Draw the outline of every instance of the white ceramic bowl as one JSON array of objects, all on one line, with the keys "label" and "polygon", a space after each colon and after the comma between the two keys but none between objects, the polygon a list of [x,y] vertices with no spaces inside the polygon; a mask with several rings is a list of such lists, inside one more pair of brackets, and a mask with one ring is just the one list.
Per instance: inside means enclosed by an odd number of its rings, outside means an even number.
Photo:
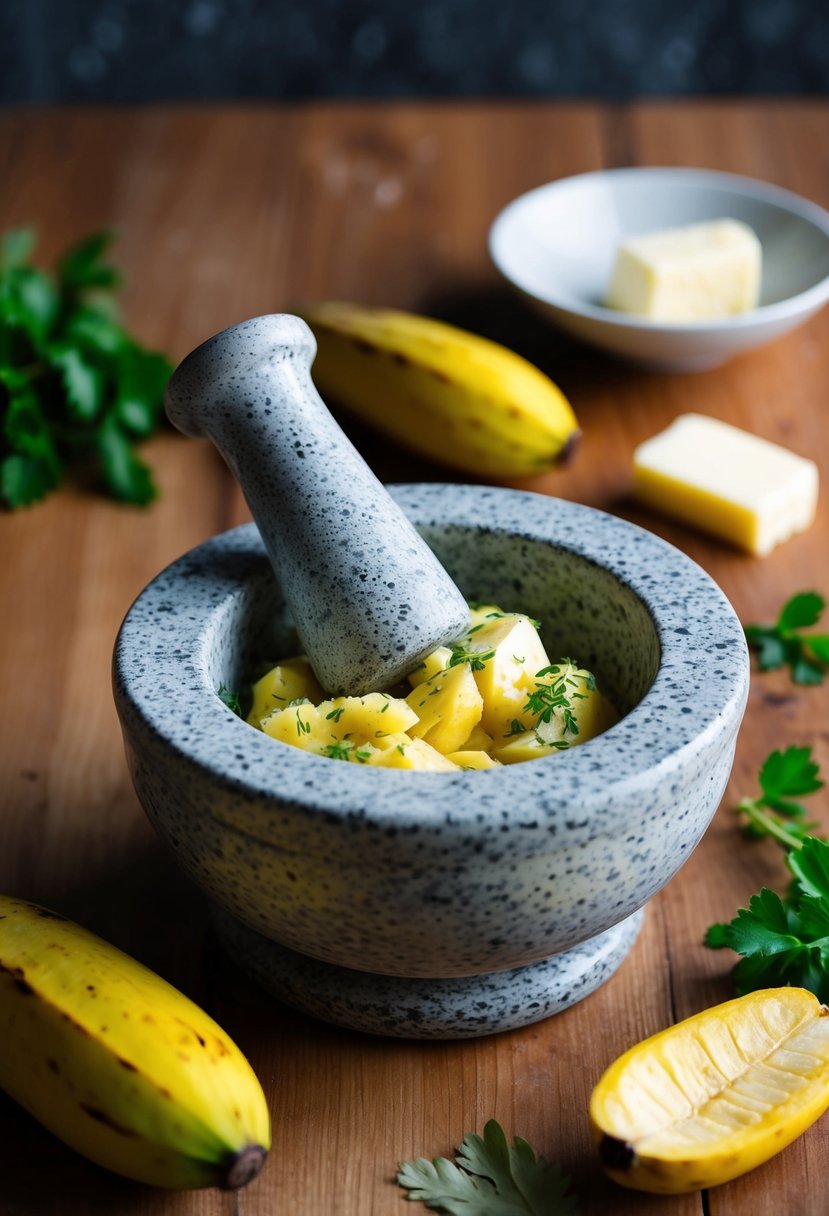
[{"label": "white ceramic bowl", "polygon": [[[590,173],[549,183],[516,199],[499,214],[490,230],[489,249],[497,269],[557,324],[575,336],[628,359],[671,370],[699,370],[718,365],[734,355],[782,335],[814,314],[829,298],[829,211],[784,189],[752,179],[714,171],[670,168],[633,168]],[[744,314],[715,322],[663,324],[603,306],[619,242],[632,235],[723,217],[738,218],[753,227],[764,249],[760,306]]]}]

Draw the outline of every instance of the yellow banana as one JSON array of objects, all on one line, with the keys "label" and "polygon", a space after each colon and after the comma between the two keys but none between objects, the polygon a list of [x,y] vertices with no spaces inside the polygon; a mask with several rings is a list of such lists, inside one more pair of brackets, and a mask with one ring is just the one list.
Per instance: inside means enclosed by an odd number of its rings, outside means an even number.
[{"label": "yellow banana", "polygon": [[611,1178],[625,1186],[657,1193],[676,1194],[696,1191],[730,1181],[768,1160],[802,1133],[829,1107],[829,1011],[812,993],[795,987],[757,991],[703,1011],[641,1042],[611,1065],[596,1085],[590,1100],[590,1120],[603,1166]]},{"label": "yellow banana", "polygon": [[270,1121],[264,1094],[247,1060],[216,1023],[184,995],[142,965],[84,929],[40,907],[0,895],[0,1087],[67,1144],[100,1165],[137,1180],[164,1187],[191,1188],[216,1185],[230,1190],[246,1184],[260,1171],[270,1145]]},{"label": "yellow banana", "polygon": [[473,474],[498,477],[522,477],[536,474],[570,454],[579,434],[574,412],[557,386],[536,367],[503,346],[439,321],[407,313],[332,302],[310,307],[300,313],[313,330],[319,347],[312,374],[322,396],[338,402],[380,431],[429,458]]}]

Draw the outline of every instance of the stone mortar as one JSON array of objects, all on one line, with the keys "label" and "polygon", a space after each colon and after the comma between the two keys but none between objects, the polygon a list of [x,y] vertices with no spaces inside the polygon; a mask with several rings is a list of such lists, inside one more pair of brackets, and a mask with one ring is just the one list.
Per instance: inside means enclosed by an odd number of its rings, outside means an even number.
[{"label": "stone mortar", "polygon": [[568,502],[511,490],[469,486],[421,485],[392,488],[392,494],[467,597],[540,618],[550,656],[570,654],[592,670],[624,716],[599,739],[543,759],[491,770],[450,774],[376,769],[317,757],[272,740],[234,715],[215,693],[221,684],[244,689],[269,663],[296,650],[293,624],[256,528],[250,524],[212,539],[172,564],[143,591],[124,620],[114,655],[114,687],[132,778],[150,819],[187,872],[218,905],[219,932],[241,963],[277,995],[328,1020],[378,1033],[439,1038],[481,1034],[529,1023],[580,1000],[613,972],[633,943],[643,907],[686,861],[716,810],[727,781],[748,690],[748,657],[742,629],[726,598],[709,576],[679,550],[626,521]]}]

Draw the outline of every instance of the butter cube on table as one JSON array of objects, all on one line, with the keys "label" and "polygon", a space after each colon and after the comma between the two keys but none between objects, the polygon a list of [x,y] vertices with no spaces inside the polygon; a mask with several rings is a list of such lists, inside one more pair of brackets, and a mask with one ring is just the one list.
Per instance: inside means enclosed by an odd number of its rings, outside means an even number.
[{"label": "butter cube on table", "polygon": [[620,245],[608,294],[609,307],[642,315],[655,322],[678,323],[721,319],[747,311],[757,305],[761,278],[762,250],[759,239],[749,226],[737,220],[726,218],[629,238]]},{"label": "butter cube on table", "polygon": [[645,504],[717,535],[754,554],[766,555],[780,542],[810,526],[815,516],[818,492],[818,470],[816,464],[766,440],[709,417],[689,413],[676,419],[666,430],[640,445],[634,453],[634,495]]}]

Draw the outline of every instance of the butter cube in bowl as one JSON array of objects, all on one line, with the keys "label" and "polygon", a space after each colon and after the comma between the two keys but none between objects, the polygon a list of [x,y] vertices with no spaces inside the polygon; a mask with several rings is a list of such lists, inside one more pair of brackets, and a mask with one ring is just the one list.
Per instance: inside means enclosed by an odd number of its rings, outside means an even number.
[{"label": "butter cube in bowl", "polygon": [[546,184],[518,198],[501,212],[490,230],[490,254],[504,277],[561,329],[618,356],[664,370],[693,371],[713,367],[782,335],[806,321],[829,300],[829,211],[773,184],[721,172],[679,168],[636,168],[590,173]]},{"label": "butter cube in bowl", "polygon": [[744,222],[726,218],[628,238],[620,244],[607,298],[609,306],[627,313],[635,313],[659,322],[682,322],[710,321],[740,314],[756,307],[759,297],[762,263],[762,247],[754,231]]}]

